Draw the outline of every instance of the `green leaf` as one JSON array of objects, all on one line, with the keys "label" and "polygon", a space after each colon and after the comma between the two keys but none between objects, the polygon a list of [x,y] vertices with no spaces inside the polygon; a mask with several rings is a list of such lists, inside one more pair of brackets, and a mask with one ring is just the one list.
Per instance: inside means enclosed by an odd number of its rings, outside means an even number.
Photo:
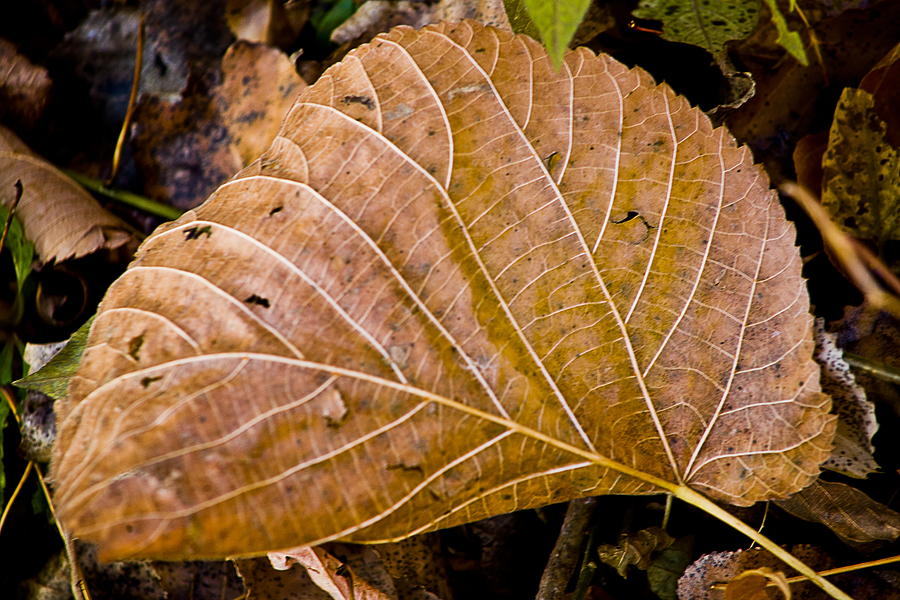
[{"label": "green leaf", "polygon": [[17,381],[13,382],[17,387],[39,391],[55,399],[60,399],[66,395],[69,381],[78,369],[80,361],[94,317],[92,317],[74,333],[67,344],[42,368]]},{"label": "green leaf", "polygon": [[327,0],[321,3],[314,9],[309,21],[316,32],[317,39],[321,43],[330,43],[330,38],[332,31],[347,20],[355,11],[357,7],[353,0]]},{"label": "green leaf", "polygon": [[[778,7],[777,0],[765,0],[767,5],[770,9],[772,22],[776,27],[778,34],[776,42],[784,48],[799,62],[804,66],[808,66],[809,62],[802,40],[798,32],[789,30],[785,18]],[[791,1],[791,11],[796,7],[795,2]]]},{"label": "green leaf", "polygon": [[[9,249],[11,253],[16,274],[16,279],[17,285],[20,291],[25,279],[31,271],[31,266],[34,255],[34,246],[25,236],[23,227],[17,218],[14,217],[11,222],[4,247]],[[8,209],[4,206],[0,206],[0,223],[5,223],[8,213]],[[2,225],[0,225],[0,230],[2,230]]]},{"label": "green leaf", "polygon": [[[578,27],[582,21],[591,3],[591,0],[521,0],[525,7],[528,16],[537,30],[544,45],[547,49],[551,59],[557,68],[561,65],[563,56]],[[512,22],[513,15],[521,24],[520,10],[515,5],[520,2],[513,1],[506,4],[508,15]],[[514,11],[510,12],[510,5],[513,5]]]},{"label": "green leaf", "polygon": [[663,25],[663,39],[690,44],[702,47],[718,58],[725,55],[725,42],[746,37],[754,28],[757,22],[759,11],[759,3],[753,0],[641,0],[636,10],[632,13],[635,17],[660,21]]},{"label": "green leaf", "polygon": [[540,32],[532,20],[527,11],[524,0],[504,0],[505,10],[511,26],[514,32],[524,34],[536,39],[540,39]]},{"label": "green leaf", "polygon": [[647,569],[647,575],[650,588],[661,600],[676,600],[678,580],[691,562],[694,536],[679,538],[670,546],[662,551],[653,561]]}]

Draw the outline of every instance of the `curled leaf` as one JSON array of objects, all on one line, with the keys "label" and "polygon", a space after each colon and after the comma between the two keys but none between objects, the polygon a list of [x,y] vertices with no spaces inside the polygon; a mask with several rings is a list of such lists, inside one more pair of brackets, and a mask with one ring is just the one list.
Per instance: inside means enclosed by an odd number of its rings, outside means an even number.
[{"label": "curled leaf", "polygon": [[116,249],[134,240],[123,222],[102,208],[87,192],[49,163],[35,154],[9,130],[0,126],[0,201],[8,205],[13,200],[16,180],[21,181],[23,192],[15,214],[21,221],[28,239],[32,241],[41,260],[46,263],[58,262],[87,255],[100,249]]},{"label": "curled leaf", "polygon": [[834,426],[812,356],[811,318],[792,227],[751,154],[665,86],[655,86],[646,73],[583,49],[567,53],[559,71],[536,41],[469,22],[415,30],[403,26],[355,51],[299,96],[271,148],[200,207],[154,233],[102,302],[78,371],[59,410],[60,436],[53,463],[59,517],[74,534],[100,544],[104,556],[206,557],[258,553],[330,540],[386,541],[502,513],[588,495],[693,490],[739,505],[789,494],[811,482],[829,452]]}]

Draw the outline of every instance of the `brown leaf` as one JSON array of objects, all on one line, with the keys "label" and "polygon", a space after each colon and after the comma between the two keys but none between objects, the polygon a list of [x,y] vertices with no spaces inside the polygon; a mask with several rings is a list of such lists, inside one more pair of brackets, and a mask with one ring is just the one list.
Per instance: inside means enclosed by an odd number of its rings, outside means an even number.
[{"label": "brown leaf", "polygon": [[310,17],[310,0],[226,0],[226,19],[233,34],[239,39],[282,47],[291,45]]},{"label": "brown leaf", "polygon": [[846,484],[817,480],[813,484],[787,499],[776,501],[779,506],[793,515],[805,520],[824,524],[843,540],[849,543],[866,543],[882,540],[893,540],[900,536],[900,514],[872,499],[864,493]]},{"label": "brown leaf", "polygon": [[32,241],[41,260],[46,263],[61,262],[70,258],[78,258],[102,249],[116,249],[134,240],[123,222],[102,208],[87,192],[49,163],[35,154],[9,130],[0,125],[0,200],[8,207],[15,197],[15,181],[21,181],[23,193],[15,214],[21,221],[28,239]]},{"label": "brown leaf", "polygon": [[51,86],[51,82],[46,69],[40,66],[32,64],[27,58],[18,53],[14,45],[0,38],[0,122],[14,122],[23,127],[32,127],[46,107]]},{"label": "brown leaf", "polygon": [[837,426],[832,454],[821,466],[851,477],[864,478],[880,469],[873,455],[872,439],[878,429],[874,404],[867,399],[865,391],[856,381],[850,367],[844,359],[842,350],[837,347],[835,335],[827,332],[821,319],[817,319],[814,326],[814,335],[816,343],[815,358],[822,368],[822,391],[832,397],[832,409],[838,416]]},{"label": "brown leaf", "polygon": [[[765,567],[744,571],[728,583],[724,592],[725,600],[768,600],[780,597],[786,600],[791,600],[792,594],[784,574]],[[771,583],[775,583],[775,588],[766,587]]]},{"label": "brown leaf", "polygon": [[651,527],[629,534],[622,534],[617,545],[604,544],[600,545],[597,550],[601,561],[615,568],[621,577],[626,577],[628,566],[633,565],[645,571],[650,565],[654,554],[672,545],[675,540],[659,527]]},{"label": "brown leaf", "polygon": [[252,600],[330,600],[330,596],[312,581],[304,568],[300,565],[295,563],[286,570],[275,570],[267,558],[238,559],[234,561],[238,573],[243,581],[246,590]]},{"label": "brown leaf", "polygon": [[193,557],[250,554],[331,540],[383,542],[526,507],[602,493],[654,493],[683,483],[720,500],[742,505],[791,493],[811,482],[829,451],[834,428],[812,355],[811,320],[792,228],[751,154],[665,86],[654,86],[648,75],[582,49],[567,54],[565,70],[555,71],[537,41],[469,22],[414,30],[402,27],[357,50],[299,97],[270,150],[196,210],[156,231],[104,300],[68,398],[59,408],[60,438],[53,460],[59,518],[75,535],[100,543],[104,556]]},{"label": "brown leaf", "polygon": [[301,547],[286,553],[269,553],[269,559],[276,570],[288,570],[292,564],[298,564],[305,568],[311,580],[333,600],[389,600],[396,598],[396,594],[390,594],[380,591],[353,573],[352,569],[321,547]]}]

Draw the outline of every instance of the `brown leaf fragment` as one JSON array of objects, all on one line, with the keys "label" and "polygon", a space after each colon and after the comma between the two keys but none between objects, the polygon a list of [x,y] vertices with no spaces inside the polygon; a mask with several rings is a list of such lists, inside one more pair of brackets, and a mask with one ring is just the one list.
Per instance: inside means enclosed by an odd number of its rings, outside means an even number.
[{"label": "brown leaf fragment", "polygon": [[230,46],[222,59],[223,82],[213,92],[221,120],[225,124],[230,138],[229,143],[239,156],[241,165],[247,165],[258,157],[274,140],[283,117],[292,104],[297,94],[306,86],[285,54],[275,48],[239,40]]},{"label": "brown leaf fragment", "polygon": [[839,416],[832,454],[821,466],[851,477],[864,478],[880,469],[873,456],[874,449],[872,439],[878,429],[874,404],[867,399],[865,390],[857,384],[852,371],[843,357],[843,353],[836,343],[836,336],[826,331],[822,319],[817,319],[814,328],[816,344],[815,358],[823,370],[821,382],[823,392],[831,396],[833,410]]},{"label": "brown leaf fragment", "polygon": [[859,88],[872,94],[874,102],[874,109],[879,119],[885,123],[886,127],[885,137],[894,148],[900,147],[900,42],[884,56],[860,82]]},{"label": "brown leaf fragment", "polygon": [[49,163],[34,153],[8,129],[0,126],[0,200],[8,206],[14,197],[16,180],[21,181],[23,192],[15,214],[22,222],[26,235],[34,244],[38,255],[44,263],[61,262],[68,259],[82,257],[102,249],[115,249],[135,241],[123,222],[102,208],[87,192]]},{"label": "brown leaf fragment", "polygon": [[310,17],[310,0],[226,0],[226,17],[229,27],[236,38],[252,42],[256,42],[281,47],[289,46],[295,39]]},{"label": "brown leaf fragment", "polygon": [[46,107],[51,86],[51,81],[45,68],[34,64],[18,52],[15,46],[4,39],[0,39],[0,122],[16,123],[20,127],[29,128],[33,126]]},{"label": "brown leaf fragment", "polygon": [[848,543],[862,544],[882,540],[895,540],[900,534],[900,514],[872,499],[861,491],[842,483],[824,481],[820,479],[801,491],[784,500],[777,500],[776,504],[793,515],[805,520],[824,524],[843,540]]},{"label": "brown leaf fragment", "polygon": [[887,241],[900,239],[900,151],[886,139],[886,126],[874,110],[874,101],[872,95],[863,90],[849,88],[844,90],[838,103],[830,133],[828,147],[823,158],[822,203],[844,229],[856,237],[873,240],[881,246]]},{"label": "brown leaf fragment", "polygon": [[[104,299],[68,396],[58,407],[60,435],[53,462],[59,519],[75,534],[100,544],[105,557],[203,558],[251,554],[329,541],[384,542],[529,507],[605,493],[647,494],[685,486],[738,506],[790,494],[810,483],[829,454],[835,426],[812,354],[811,318],[793,228],[749,152],[665,85],[656,86],[647,74],[582,48],[568,53],[557,72],[538,41],[468,21],[415,30],[403,26],[354,51],[298,97],[269,150],[196,209],[157,230]],[[336,391],[347,410],[338,424],[333,410]],[[143,337],[139,357],[128,356],[129,340]],[[269,300],[269,307],[243,301],[253,295]]]},{"label": "brown leaf fragment", "polygon": [[278,570],[288,570],[292,564],[298,564],[305,568],[311,580],[333,600],[396,600],[396,595],[389,595],[376,589],[363,579],[356,575],[351,568],[321,547],[302,547],[286,553],[269,553],[269,559],[273,567]]},{"label": "brown leaf fragment", "polygon": [[[774,571],[766,567],[756,569],[746,570],[730,581],[726,585],[724,593],[725,600],[774,600],[779,597],[785,600],[791,600],[792,596],[790,588],[783,573],[779,571]],[[774,582],[775,587],[768,587]]]},{"label": "brown leaf fragment", "polygon": [[605,544],[600,545],[597,550],[600,560],[616,569],[620,576],[626,577],[629,565],[633,565],[642,570],[646,570],[650,565],[654,554],[659,552],[670,546],[675,540],[659,527],[651,527],[628,534],[623,534],[616,545]]}]

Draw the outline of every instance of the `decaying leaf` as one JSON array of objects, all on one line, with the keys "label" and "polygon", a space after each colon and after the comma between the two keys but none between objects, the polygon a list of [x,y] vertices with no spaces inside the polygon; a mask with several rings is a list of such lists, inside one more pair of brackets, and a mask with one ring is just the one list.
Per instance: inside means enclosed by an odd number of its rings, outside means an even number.
[{"label": "decaying leaf", "polygon": [[850,367],[844,359],[842,350],[837,347],[835,335],[825,331],[823,322],[818,318],[813,329],[816,342],[815,358],[822,367],[822,391],[832,397],[833,411],[839,415],[832,454],[822,466],[851,477],[863,478],[880,469],[873,456],[874,449],[872,439],[878,429],[874,404],[867,399],[865,390],[857,384]]},{"label": "decaying leaf", "polygon": [[0,126],[0,201],[8,206],[15,196],[17,180],[21,182],[23,192],[16,211],[17,217],[21,220],[26,235],[34,244],[38,255],[44,263],[60,262],[72,258],[78,258],[102,249],[116,249],[134,240],[123,222],[105,210],[83,189],[53,166],[35,154],[9,130]]},{"label": "decaying leaf", "polygon": [[834,215],[835,221],[855,236],[876,241],[881,245],[890,240],[900,239],[900,151],[886,139],[886,126],[874,110],[873,96],[864,90],[848,88],[843,91],[839,101],[830,133],[829,143],[823,159],[822,204]]},{"label": "decaying leaf", "polygon": [[229,47],[222,60],[223,81],[214,91],[214,97],[218,107],[220,118],[227,128],[231,148],[239,154],[241,166],[248,164],[257,158],[274,140],[283,116],[291,106],[299,91],[306,87],[286,55],[277,49],[262,45],[239,41]]},{"label": "decaying leaf", "polygon": [[248,559],[238,559],[234,561],[236,569],[242,580],[246,590],[254,600],[330,600],[330,596],[312,581],[304,568],[300,565],[295,563],[286,570],[277,570],[273,569],[268,559],[259,557]]},{"label": "decaying leaf", "polygon": [[374,588],[363,579],[355,575],[349,567],[321,547],[302,547],[287,553],[270,553],[269,558],[273,566],[278,570],[288,570],[293,563],[299,564],[305,569],[311,580],[333,600],[391,600],[392,596]]},{"label": "decaying leaf", "polygon": [[[748,570],[741,573],[727,584],[724,591],[725,600],[768,600],[778,598],[784,598],[784,600],[791,600],[792,594],[786,578],[782,572],[773,570],[766,567]],[[770,588],[770,583],[774,583],[774,587]]]},{"label": "decaying leaf", "polygon": [[747,570],[758,568],[780,569],[777,559],[759,548],[748,550],[713,552],[702,556],[689,566],[678,582],[678,599],[683,600],[725,600],[725,591],[722,584],[726,584]]},{"label": "decaying leaf", "polygon": [[292,43],[309,19],[310,11],[310,0],[226,0],[226,19],[233,34],[239,39],[282,47]]},{"label": "decaying leaf", "polygon": [[14,45],[0,38],[0,122],[15,122],[20,126],[31,127],[41,115],[47,104],[51,85],[51,81],[45,68],[34,64],[18,52]]},{"label": "decaying leaf", "polygon": [[864,493],[850,486],[840,483],[823,481],[821,479],[787,499],[776,501],[779,506],[798,518],[824,524],[843,540],[850,543],[866,543],[882,540],[893,540],[900,536],[900,514],[872,499]]},{"label": "decaying leaf", "polygon": [[629,565],[634,565],[640,569],[645,570],[650,566],[653,555],[671,546],[675,540],[659,527],[651,527],[629,534],[623,534],[616,545],[606,544],[600,545],[597,549],[600,560],[616,569],[620,576],[626,577]]},{"label": "decaying leaf", "polygon": [[[792,228],[751,154],[665,86],[655,86],[647,74],[581,48],[568,54],[557,72],[537,41],[468,22],[415,30],[401,27],[350,54],[299,97],[271,148],[197,209],[154,232],[101,304],[78,372],[58,410],[61,431],[53,462],[58,517],[74,535],[98,543],[105,558],[150,556],[170,559],[255,554],[332,540],[383,542],[527,507],[603,493],[646,494],[686,486],[739,506],[787,495],[812,482],[829,452],[835,422],[819,389],[806,294]],[[336,422],[333,409],[338,399],[347,410]]]},{"label": "decaying leaf", "polygon": [[729,41],[744,38],[756,27],[759,11],[759,2],[699,2],[687,0],[641,0],[637,8],[633,13],[635,17],[661,21],[663,25],[663,37],[668,40],[700,46],[708,51],[714,56],[719,57],[725,54],[725,44]]}]

